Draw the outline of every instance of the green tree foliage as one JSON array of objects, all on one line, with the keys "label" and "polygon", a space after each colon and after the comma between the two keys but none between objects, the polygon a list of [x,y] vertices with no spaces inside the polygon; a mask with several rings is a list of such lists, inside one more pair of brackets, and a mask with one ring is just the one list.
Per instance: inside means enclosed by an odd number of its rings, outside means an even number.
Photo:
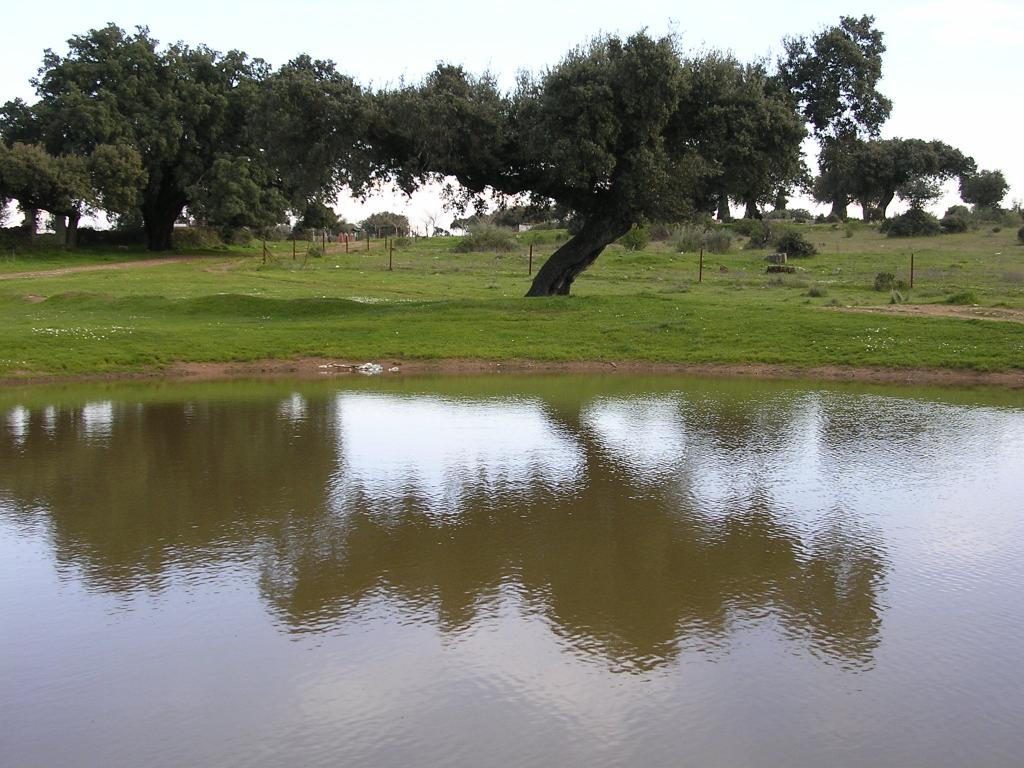
[{"label": "green tree foliage", "polygon": [[[412,186],[427,178],[454,177],[470,196],[492,191],[506,195],[527,194],[546,203],[551,201],[573,212],[579,229],[540,269],[528,294],[536,297],[568,293],[574,280],[612,243],[636,225],[651,221],[679,221],[689,212],[712,205],[720,186],[722,148],[703,136],[699,112],[710,102],[713,82],[702,92],[695,87],[695,63],[684,61],[672,38],[653,39],[642,33],[623,39],[610,35],[570,52],[561,62],[539,75],[522,75],[515,91],[503,95],[490,75],[474,77],[459,67],[441,65],[421,84],[381,93],[372,143],[399,183]],[[760,159],[751,157],[752,168]]]},{"label": "green tree foliage", "polygon": [[402,214],[386,211],[372,214],[362,221],[358,226],[370,236],[407,236],[411,230],[408,218]]},{"label": "green tree foliage", "polygon": [[940,222],[936,217],[920,208],[911,207],[905,214],[899,215],[886,220],[880,227],[880,231],[891,237],[901,237],[932,236],[940,234],[942,230]]},{"label": "green tree foliage", "polygon": [[[8,142],[27,139],[41,143],[52,156],[92,155],[100,145],[126,146],[139,154],[144,175],[138,177],[135,190],[150,249],[169,249],[174,224],[187,206],[195,218],[210,224],[264,226],[283,220],[287,206],[297,206],[340,185],[360,124],[340,118],[359,114],[360,92],[350,81],[335,74],[331,64],[299,59],[273,74],[265,63],[234,50],[223,55],[204,46],[172,45],[162,50],[144,27],[131,34],[111,25],[71,38],[66,56],[47,50],[36,85],[37,103],[10,102],[0,117],[0,131]],[[109,192],[100,198],[100,205],[115,202]]]},{"label": "green tree foliage", "polygon": [[891,112],[892,102],[876,89],[882,73],[882,56],[885,51],[882,32],[874,28],[874,16],[856,18],[843,16],[838,26],[826,28],[812,37],[793,37],[784,42],[785,53],[778,62],[778,78],[788,88],[819,143],[819,179],[815,181],[814,193],[817,199],[832,202],[832,215],[845,219],[851,193],[846,172],[852,147],[861,139],[877,137],[881,127]]},{"label": "green tree foliage", "polygon": [[276,184],[294,211],[303,215],[308,205],[335,199],[346,185],[359,191],[373,174],[368,157],[361,147],[367,133],[368,97],[350,77],[337,72],[334,62],[315,60],[303,54],[261,79],[248,115],[249,131],[268,166],[274,169]]},{"label": "green tree foliage", "polygon": [[334,210],[323,203],[314,201],[307,204],[296,225],[296,229],[328,230],[332,231],[340,224],[340,219]]},{"label": "green tree foliage", "polygon": [[897,195],[914,205],[922,205],[938,196],[940,183],[974,170],[974,160],[956,149],[942,142],[895,138],[888,140],[875,140],[857,143],[852,149],[849,181],[851,197],[860,203],[865,212],[865,219],[885,218],[888,206]]},{"label": "green tree foliage", "polygon": [[98,209],[119,212],[131,210],[137,204],[137,187],[145,176],[138,153],[124,145],[97,145],[89,155],[51,155],[40,145],[15,142],[9,146],[0,142],[0,197],[16,199],[24,210],[46,210],[62,223],[66,219],[68,223],[66,235],[68,245],[75,245],[78,221],[85,213]]},{"label": "green tree foliage", "polygon": [[965,174],[960,181],[960,195],[964,201],[982,209],[996,209],[1008,192],[1009,186],[1002,172],[998,170],[982,170],[975,173]]},{"label": "green tree foliage", "polygon": [[784,41],[784,55],[779,62],[779,78],[798,101],[803,115],[818,138],[874,137],[891,112],[892,103],[876,89],[882,73],[883,34],[874,27],[874,16],[863,16],[859,18],[843,16],[838,26],[825,28],[812,37],[793,37]]},{"label": "green tree foliage", "polygon": [[804,127],[787,94],[777,79],[769,78],[763,64],[743,64],[730,55],[710,53],[693,60],[690,65],[690,101],[693,111],[691,120],[696,142],[702,156],[715,164],[718,174],[713,204],[717,204],[720,218],[727,221],[729,198],[746,206],[748,217],[758,216],[758,206],[772,202],[780,190],[791,188],[804,174],[800,145],[805,135]]}]

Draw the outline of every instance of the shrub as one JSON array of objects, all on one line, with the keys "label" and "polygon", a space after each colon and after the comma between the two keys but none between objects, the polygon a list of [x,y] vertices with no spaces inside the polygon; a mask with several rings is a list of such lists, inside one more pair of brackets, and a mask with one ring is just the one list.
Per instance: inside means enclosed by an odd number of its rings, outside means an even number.
[{"label": "shrub", "polygon": [[942,230],[939,220],[934,216],[922,210],[916,209],[910,209],[904,214],[888,219],[881,224],[880,231],[891,237],[932,236],[940,234]]},{"label": "shrub", "polygon": [[939,221],[943,232],[948,233],[957,233],[966,232],[970,227],[971,222],[970,213],[963,209],[963,212],[953,210],[953,208],[964,208],[961,206],[955,206],[947,211],[943,218]]},{"label": "shrub", "polygon": [[678,252],[697,252],[703,247],[705,234],[702,228],[690,225],[684,225],[677,228],[672,235],[672,244],[674,249]]},{"label": "shrub", "polygon": [[645,249],[650,242],[650,234],[646,227],[643,227],[635,225],[620,238],[619,237],[618,243],[630,251],[640,251]]},{"label": "shrub", "polygon": [[807,295],[811,297],[819,298],[827,296],[827,289],[816,285],[811,287],[808,291]]},{"label": "shrub", "polygon": [[1024,244],[1024,227],[1022,227],[1018,230],[1017,235],[1018,241],[1022,244]]},{"label": "shrub", "polygon": [[769,220],[788,220],[802,223],[809,222],[814,220],[814,216],[809,210],[800,208],[789,208],[785,209],[776,209],[766,214],[765,218]]},{"label": "shrub", "polygon": [[896,278],[892,273],[884,272],[879,272],[874,279],[874,290],[879,291],[892,290],[896,283]]},{"label": "shrub", "polygon": [[[252,231],[246,228],[234,228],[226,233],[224,239],[229,245],[248,246],[253,242],[254,238]],[[268,240],[273,239],[270,237],[262,237],[259,239]],[[260,235],[266,235],[270,232],[261,232]]]},{"label": "shrub", "polygon": [[705,233],[704,238],[704,246],[709,252],[716,253],[723,253],[727,252],[731,249],[732,241],[732,235],[728,230],[722,229],[718,229]]},{"label": "shrub", "polygon": [[402,248],[410,246],[413,242],[413,238],[404,236],[393,239],[392,244],[397,248]]},{"label": "shrub", "polygon": [[968,305],[977,304],[978,302],[976,295],[971,291],[965,291],[952,295],[946,299],[945,303],[952,305]]},{"label": "shrub", "polygon": [[793,231],[785,231],[774,241],[777,251],[783,253],[792,258],[804,258],[812,256],[817,253],[816,248],[801,233]]},{"label": "shrub", "polygon": [[725,253],[731,249],[732,239],[731,233],[726,228],[717,228],[708,230],[700,226],[684,225],[675,230],[672,237],[672,244],[677,252],[698,252],[701,248],[713,253]]},{"label": "shrub", "polygon": [[732,231],[738,234],[749,237],[755,231],[763,227],[762,221],[755,219],[739,219],[731,223],[730,227]]},{"label": "shrub", "polygon": [[121,229],[99,230],[86,227],[80,227],[77,232],[77,242],[80,247],[105,246],[112,246],[116,247],[143,244],[147,241],[144,231],[140,229]]},{"label": "shrub", "polygon": [[672,225],[664,222],[654,222],[647,227],[648,233],[651,240],[656,241],[666,241],[671,238],[673,229]]},{"label": "shrub", "polygon": [[311,245],[307,251],[307,256],[313,258],[323,258],[324,253],[320,246],[316,245]]},{"label": "shrub", "polygon": [[491,224],[483,223],[477,223],[469,226],[469,233],[458,241],[452,251],[459,253],[482,252],[509,252],[517,249],[518,245],[511,230]]},{"label": "shrub", "polygon": [[745,247],[749,249],[761,249],[766,248],[773,242],[773,234],[771,226],[766,222],[758,222],[760,226],[752,230],[748,236],[749,238]]},{"label": "shrub", "polygon": [[177,249],[205,249],[223,247],[223,241],[217,231],[208,227],[199,226],[195,227],[177,228],[172,231],[172,246]]}]

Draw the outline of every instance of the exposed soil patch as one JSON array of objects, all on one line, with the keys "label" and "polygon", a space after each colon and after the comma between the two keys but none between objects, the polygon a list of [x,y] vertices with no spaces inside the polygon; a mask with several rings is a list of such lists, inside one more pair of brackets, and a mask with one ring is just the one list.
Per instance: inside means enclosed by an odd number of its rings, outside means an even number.
[{"label": "exposed soil patch", "polygon": [[[379,376],[422,375],[432,374],[457,375],[495,373],[668,374],[707,377],[758,377],[762,378],[942,386],[999,386],[1014,389],[1024,389],[1024,369],[997,371],[975,371],[959,369],[919,368],[885,368],[826,366],[807,368],[767,364],[681,364],[634,361],[603,362],[599,361],[553,362],[522,360],[495,361],[474,359],[416,360],[385,359],[372,361],[382,366]],[[196,381],[256,378],[294,378],[303,379],[360,376],[358,367],[367,361],[357,361],[321,358],[303,358],[288,360],[267,360],[242,362],[176,363],[165,368],[131,372],[66,376],[41,376],[19,371],[14,377],[0,378],[0,386],[40,383],[130,380],[163,380]]]},{"label": "exposed soil patch", "polygon": [[156,266],[208,259],[223,259],[223,256],[182,255],[103,264],[86,265],[65,267],[53,269],[0,274],[0,280],[5,280],[52,277],[78,273],[129,269]]},{"label": "exposed soil patch", "polygon": [[970,319],[1024,323],[1024,310],[1004,308],[937,304],[917,305],[899,304],[884,306],[839,307],[830,309],[847,312],[904,316],[942,317],[947,318]]}]

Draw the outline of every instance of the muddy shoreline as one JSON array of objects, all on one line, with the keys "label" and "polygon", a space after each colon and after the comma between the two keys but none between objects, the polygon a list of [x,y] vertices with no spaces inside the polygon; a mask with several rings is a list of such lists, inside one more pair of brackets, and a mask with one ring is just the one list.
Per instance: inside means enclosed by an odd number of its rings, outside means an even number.
[{"label": "muddy shoreline", "polygon": [[206,381],[263,378],[321,379],[361,376],[357,367],[369,361],[380,366],[379,376],[513,374],[620,374],[679,375],[702,377],[789,379],[832,382],[856,382],[918,386],[992,386],[1024,390],[1024,369],[992,371],[940,368],[889,368],[838,366],[805,367],[758,363],[667,363],[636,361],[558,361],[458,359],[426,360],[405,359],[347,360],[314,357],[233,362],[180,362],[165,367],[134,371],[65,375],[32,375],[0,377],[0,386],[7,387],[40,384],[128,381]]}]

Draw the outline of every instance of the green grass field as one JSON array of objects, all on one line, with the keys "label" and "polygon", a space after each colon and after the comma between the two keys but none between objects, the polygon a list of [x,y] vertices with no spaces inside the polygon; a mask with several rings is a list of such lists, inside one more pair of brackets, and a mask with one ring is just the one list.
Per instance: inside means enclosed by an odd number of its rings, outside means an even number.
[{"label": "green grass field", "polygon": [[[888,306],[891,293],[872,290],[876,273],[888,272],[908,281],[910,254],[915,252],[915,286],[907,297],[909,304],[975,303],[981,306],[1024,311],[1024,252],[1012,228],[917,239],[888,239],[866,226],[847,237],[844,228],[816,225],[800,228],[819,249],[819,256],[793,261],[799,272],[781,276],[765,274],[764,251],[741,250],[705,255],[703,282],[698,284],[698,255],[674,253],[666,242],[637,253],[613,245],[575,285],[573,297],[528,300],[527,250],[503,255],[452,253],[453,238],[418,240],[395,250],[393,272],[380,240],[367,253],[359,243],[346,256],[337,245],[323,258],[292,259],[292,243],[273,243],[265,264],[259,247],[229,249],[183,263],[0,281],[0,377],[21,377],[127,371],[185,361],[230,361],[317,356],[364,360],[426,358],[646,361],[689,363],[773,363],[800,366],[834,365],[956,368],[980,370],[1024,369],[1024,324],[948,317],[895,316],[841,311],[846,306]],[[0,256],[0,274],[152,257],[141,251],[43,252]],[[534,269],[555,249],[555,232],[538,233]]]}]

